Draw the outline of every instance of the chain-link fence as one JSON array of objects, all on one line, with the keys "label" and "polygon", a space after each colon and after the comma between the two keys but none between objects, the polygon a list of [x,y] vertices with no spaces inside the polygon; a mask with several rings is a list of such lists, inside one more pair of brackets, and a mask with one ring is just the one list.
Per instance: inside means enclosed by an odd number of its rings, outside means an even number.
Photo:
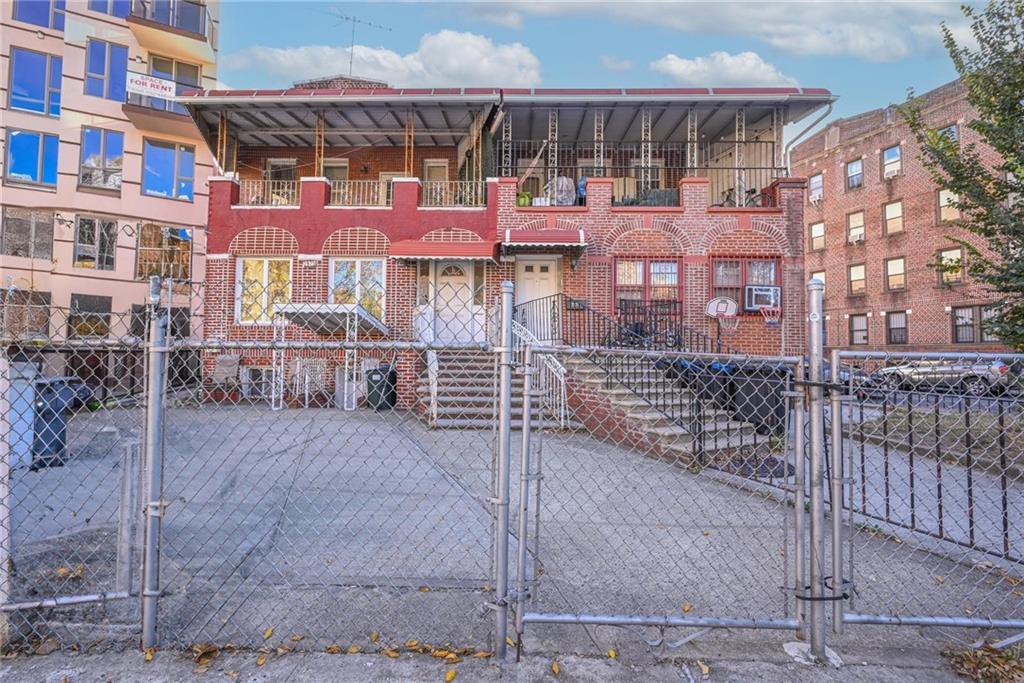
[{"label": "chain-link fence", "polygon": [[644,320],[624,326],[569,299],[513,306],[510,284],[498,298],[462,285],[438,285],[431,300],[404,311],[386,311],[373,273],[343,272],[338,296],[325,303],[296,303],[299,293],[265,261],[230,298],[212,281],[199,304],[180,287],[159,288],[122,316],[45,308],[46,326],[28,303],[6,304],[0,387],[0,581],[5,646],[37,651],[121,642],[183,647],[198,643],[290,650],[428,651],[456,659],[477,651],[503,655],[507,643],[543,647],[522,636],[596,625],[689,629],[732,627],[805,630],[820,654],[829,610],[837,632],[845,622],[1021,628],[1024,508],[1020,467],[1020,356],[838,353],[826,360],[821,352],[820,293],[811,289],[809,357],[745,356],[701,335],[670,334]]}]

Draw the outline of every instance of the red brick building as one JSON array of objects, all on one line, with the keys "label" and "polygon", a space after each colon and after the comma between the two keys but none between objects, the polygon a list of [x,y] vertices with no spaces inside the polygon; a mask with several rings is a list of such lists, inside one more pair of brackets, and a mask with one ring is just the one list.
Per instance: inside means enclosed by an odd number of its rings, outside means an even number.
[{"label": "red brick building", "polygon": [[[513,280],[524,323],[537,334],[577,343],[573,310],[613,324],[639,325],[640,334],[667,333],[679,347],[705,351],[720,331],[704,311],[709,298],[728,295],[740,304],[738,331],[726,341],[731,348],[760,353],[802,353],[804,342],[804,179],[790,178],[783,167],[782,128],[833,100],[826,90],[796,88],[621,90],[298,88],[284,91],[205,91],[185,100],[225,173],[211,180],[204,331],[209,339],[342,338],[347,335],[445,341],[483,341],[502,280]],[[781,308],[780,326],[767,328],[759,307]],[[243,366],[266,367],[272,361],[252,351],[242,358]],[[531,303],[540,301],[558,320],[528,315]],[[418,372],[417,357],[399,357],[400,372]]]},{"label": "red brick building", "polygon": [[[792,173],[808,178],[805,235],[805,263],[807,276],[825,279],[826,345],[869,350],[925,350],[929,351],[994,350],[1003,348],[980,325],[993,299],[982,284],[974,281],[964,272],[964,252],[950,237],[978,241],[957,225],[958,211],[949,205],[952,195],[939,190],[921,164],[917,142],[893,105],[836,121],[791,150]],[[935,129],[946,131],[963,145],[978,142],[976,134],[966,126],[973,116],[963,86],[957,81],[921,95],[924,120]],[[936,268],[939,262],[950,264],[951,268]]]}]

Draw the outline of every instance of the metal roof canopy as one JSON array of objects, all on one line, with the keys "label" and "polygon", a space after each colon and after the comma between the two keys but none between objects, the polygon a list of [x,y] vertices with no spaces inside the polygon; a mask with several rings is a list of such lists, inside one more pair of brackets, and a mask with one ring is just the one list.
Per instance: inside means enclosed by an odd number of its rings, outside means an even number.
[{"label": "metal roof canopy", "polygon": [[791,88],[648,89],[583,90],[458,88],[454,89],[382,89],[246,91],[200,91],[175,98],[188,109],[208,138],[216,129],[222,113],[242,145],[259,146],[311,147],[314,143],[317,114],[324,114],[327,146],[401,146],[404,142],[406,111],[413,111],[417,144],[451,147],[468,134],[474,116],[502,107],[512,118],[513,140],[542,140],[547,138],[547,112],[553,108],[559,109],[559,141],[590,140],[593,136],[594,111],[605,111],[605,141],[639,141],[641,110],[652,110],[652,140],[685,140],[687,108],[696,106],[702,139],[711,140],[732,135],[732,122],[736,109],[747,108],[747,135],[770,127],[772,108],[782,107],[786,124],[798,121],[836,98],[826,90]]},{"label": "metal roof canopy", "polygon": [[292,323],[306,328],[314,332],[324,334],[334,334],[354,331],[388,333],[388,328],[379,320],[362,306],[358,304],[304,303],[291,303],[289,304],[278,304],[275,308],[275,314],[280,315]]}]

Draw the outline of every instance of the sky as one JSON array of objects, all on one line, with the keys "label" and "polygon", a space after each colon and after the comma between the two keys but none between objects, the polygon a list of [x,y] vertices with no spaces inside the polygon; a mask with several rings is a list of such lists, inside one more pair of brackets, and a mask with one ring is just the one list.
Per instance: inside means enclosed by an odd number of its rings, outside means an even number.
[{"label": "sky", "polygon": [[[880,2],[803,0],[788,2],[329,2],[222,0],[218,81],[231,88],[283,88],[300,79],[349,72],[350,55],[355,75],[383,80],[396,87],[465,86],[544,87],[802,86],[827,88],[839,97],[832,119],[904,101],[910,86],[921,93],[957,77],[941,41],[940,24],[945,21],[960,39],[971,35],[957,2]],[[343,17],[357,18],[352,51],[352,24]]]}]

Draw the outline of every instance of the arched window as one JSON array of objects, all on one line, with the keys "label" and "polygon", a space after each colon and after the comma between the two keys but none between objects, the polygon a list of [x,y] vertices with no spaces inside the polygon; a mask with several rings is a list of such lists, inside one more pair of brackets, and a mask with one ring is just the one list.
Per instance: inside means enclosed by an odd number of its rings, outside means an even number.
[{"label": "arched window", "polygon": [[461,278],[465,277],[465,271],[460,265],[450,264],[443,268],[440,274],[440,277],[445,278]]}]

